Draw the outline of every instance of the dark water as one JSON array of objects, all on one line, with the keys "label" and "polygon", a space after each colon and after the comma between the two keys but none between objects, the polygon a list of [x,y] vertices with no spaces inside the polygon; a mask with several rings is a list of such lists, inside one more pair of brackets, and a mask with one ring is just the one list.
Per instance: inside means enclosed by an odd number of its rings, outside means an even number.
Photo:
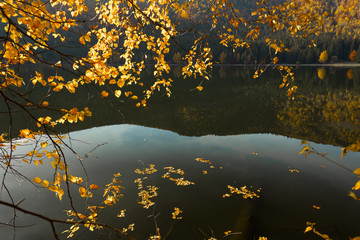
[{"label": "dark water", "polygon": [[[253,68],[223,68],[214,70],[211,81],[205,82],[203,91],[191,90],[197,86],[196,81],[180,80],[174,84],[173,95],[170,99],[161,95],[154,96],[146,109],[137,109],[133,104],[117,102],[110,104],[80,92],[76,101],[70,95],[57,103],[55,98],[51,103],[61,106],[89,106],[94,115],[87,121],[58,130],[69,133],[70,142],[79,155],[88,157],[81,161],[89,178],[89,184],[94,183],[102,187],[111,181],[112,175],[118,172],[122,174],[121,182],[123,196],[116,206],[104,209],[99,215],[99,221],[114,225],[119,229],[135,222],[135,231],[131,234],[137,239],[147,239],[159,228],[164,239],[221,239],[226,231],[239,232],[226,239],[258,239],[261,235],[271,239],[318,239],[314,233],[304,233],[307,221],[316,223],[315,227],[319,232],[328,234],[332,239],[346,239],[360,235],[359,211],[360,203],[346,195],[359,178],[332,162],[313,154],[306,157],[298,154],[303,147],[301,140],[307,140],[319,152],[328,153],[327,157],[352,170],[360,167],[359,153],[350,153],[340,161],[341,148],[357,141],[359,136],[359,109],[355,107],[359,97],[359,80],[355,68],[353,80],[346,77],[347,69],[326,69],[326,78],[319,79],[316,68],[296,68],[298,92],[295,99],[291,101],[287,98],[285,90],[277,88],[282,78],[273,70],[259,79],[252,79]],[[38,189],[20,178],[15,176],[6,178],[15,202],[25,199],[19,206],[58,219],[66,219],[65,209],[70,209],[69,201],[66,197],[60,202],[51,192],[42,188]],[[133,171],[153,163],[158,171],[144,180],[144,185],[154,185],[159,187],[155,208],[144,209],[136,203],[138,190],[134,180],[140,176]],[[15,228],[15,239],[53,239],[49,223],[18,213],[16,223],[24,227]],[[49,163],[44,160],[44,166],[30,166],[20,162],[16,167],[30,179],[36,177],[51,178],[53,171]],[[184,178],[196,184],[188,186],[179,186],[161,177],[168,166],[185,170]],[[82,228],[75,234],[74,239],[116,239],[115,235],[106,230],[91,232]],[[245,199],[239,194],[223,199],[222,194],[228,193],[227,184],[238,188],[245,186],[252,191],[260,190],[256,199]],[[68,153],[69,174],[85,177],[80,161],[73,155]],[[86,212],[86,201],[78,196],[76,187],[70,189],[78,212]],[[1,206],[0,222],[9,222],[13,212]],[[14,229],[3,225],[0,230],[5,239],[12,239]],[[171,213],[176,206],[183,211],[181,220],[171,220]],[[103,190],[96,190],[89,204],[94,205],[100,201]],[[115,217],[122,209],[126,209],[126,218]],[[211,165],[195,161],[196,157],[211,161]],[[1,129],[6,129],[6,116],[3,117]],[[63,225],[57,225],[60,232],[67,228]],[[24,120],[21,115],[17,120],[20,125]],[[60,239],[67,239],[64,233]],[[155,219],[150,215],[158,215]]]}]

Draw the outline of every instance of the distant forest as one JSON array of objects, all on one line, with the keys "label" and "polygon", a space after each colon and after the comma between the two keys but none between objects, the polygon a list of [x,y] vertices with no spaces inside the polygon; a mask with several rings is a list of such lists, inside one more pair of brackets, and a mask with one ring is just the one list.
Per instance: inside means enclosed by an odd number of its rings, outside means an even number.
[{"label": "distant forest", "polygon": [[[319,57],[322,51],[327,51],[329,57],[328,58],[327,63],[331,63],[350,62],[349,55],[355,50],[357,53],[355,58],[355,62],[360,63],[360,39],[339,37],[332,34],[324,34],[315,38],[316,47],[310,45],[314,44],[310,40],[300,39],[299,38],[295,39],[285,35],[279,37],[282,41],[290,50],[289,52],[278,53],[279,63],[300,64],[310,64],[319,63]],[[269,63],[270,59],[268,55],[269,51],[269,46],[266,45],[265,39],[259,39],[252,43],[249,49],[244,48],[238,49],[234,52],[230,49],[224,47],[222,48],[218,48],[213,52],[215,61],[224,64],[240,64],[263,63]]]},{"label": "distant forest", "polygon": [[[328,59],[325,63],[337,63],[350,62],[349,56],[353,51],[357,52],[355,62],[360,63],[360,39],[343,36],[337,36],[333,33],[326,33],[316,36],[310,36],[306,38],[293,37],[284,31],[270,37],[280,40],[291,51],[287,52],[278,53],[279,63],[296,64],[310,64],[319,63],[319,57],[322,51],[327,51],[328,55]],[[256,40],[248,39],[251,48],[246,47],[234,49],[231,47],[226,47],[219,44],[218,37],[215,32],[209,34],[202,44],[208,44],[212,50],[213,58],[213,62],[221,64],[251,64],[270,63],[269,47],[266,43],[265,37],[260,36]],[[171,16],[178,24],[177,28],[181,31],[189,28],[193,28],[194,34],[180,34],[177,38],[177,43],[173,42],[165,59],[170,63],[175,64],[182,64],[186,53],[182,50],[193,44],[194,40],[198,37],[194,32],[207,32],[212,27],[207,24],[201,24],[197,25],[191,18],[186,19],[173,12]],[[79,40],[73,38],[73,33],[62,32],[69,42],[62,42],[58,39],[53,39],[49,40],[51,45],[55,48],[69,54],[69,56],[85,57],[86,51],[84,45],[79,44]],[[255,0],[233,0],[234,8],[239,9],[240,13],[247,19],[251,20],[251,13],[258,7]],[[133,58],[134,61],[140,61],[144,60],[146,64],[153,64],[152,52],[147,50],[145,45],[140,45],[139,49],[135,50]],[[57,62],[59,57],[52,51],[43,50],[43,51],[36,53],[40,59],[47,61],[52,61]],[[110,61],[115,65],[123,63],[118,55],[113,55]],[[92,19],[95,13],[88,12],[76,20]],[[80,38],[82,32],[84,32],[86,27],[80,24],[77,29]],[[0,22],[0,35],[5,35],[6,33],[3,28],[4,24]],[[284,0],[273,0],[268,2],[269,5],[284,2]],[[247,34],[246,29],[239,28],[238,35]],[[329,6],[337,5],[335,0],[328,1]],[[89,24],[93,24],[101,27],[101,23],[90,21]],[[122,38],[120,37],[118,51],[122,48]],[[88,5],[96,5],[96,1],[89,0]],[[192,5],[200,5],[203,0],[200,0]],[[333,21],[336,21],[336,15],[331,14]],[[305,0],[299,0],[299,4],[306,4],[301,2]],[[326,23],[332,26],[332,22]],[[153,30],[149,28],[149,33]],[[269,31],[263,29],[261,31]],[[313,43],[317,44],[314,47]]]}]

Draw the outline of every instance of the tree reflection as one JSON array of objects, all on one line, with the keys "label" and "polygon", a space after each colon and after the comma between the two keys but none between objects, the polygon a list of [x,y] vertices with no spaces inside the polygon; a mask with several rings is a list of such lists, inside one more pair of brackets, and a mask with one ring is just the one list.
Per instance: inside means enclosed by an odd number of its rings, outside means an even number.
[{"label": "tree reflection", "polygon": [[312,93],[298,95],[294,100],[282,103],[277,116],[282,123],[285,129],[287,129],[300,137],[311,136],[313,137],[312,141],[319,142],[323,142],[323,139],[330,141],[337,145],[347,145],[356,141],[360,133],[359,125],[360,121],[359,115],[360,111],[360,97],[355,91],[345,90],[347,91],[336,90],[325,94],[318,93],[316,94],[310,94]]}]

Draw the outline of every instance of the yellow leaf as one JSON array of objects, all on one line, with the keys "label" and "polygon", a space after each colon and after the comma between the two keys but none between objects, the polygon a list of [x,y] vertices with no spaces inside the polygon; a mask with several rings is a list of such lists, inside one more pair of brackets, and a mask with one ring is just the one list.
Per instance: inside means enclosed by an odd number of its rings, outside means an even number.
[{"label": "yellow leaf", "polygon": [[125,84],[125,80],[121,79],[120,78],[117,82],[117,84],[121,89]]},{"label": "yellow leaf", "polygon": [[41,183],[41,185],[47,188],[49,187],[49,182],[46,180],[42,180]]},{"label": "yellow leaf", "polygon": [[58,187],[56,186],[50,186],[47,188],[51,191],[56,192],[58,191]]},{"label": "yellow leaf", "polygon": [[38,177],[36,177],[32,180],[36,183],[39,184],[41,181],[42,180]]},{"label": "yellow leaf", "polygon": [[91,184],[90,187],[89,185],[90,189],[96,190],[101,188],[95,184]]},{"label": "yellow leaf", "polygon": [[356,200],[360,200],[360,199],[354,192],[350,191],[348,195],[349,196],[355,199]]},{"label": "yellow leaf", "polygon": [[45,101],[41,104],[46,107],[50,105],[49,104],[47,101]]},{"label": "yellow leaf", "polygon": [[304,233],[308,232],[313,230],[314,229],[310,226],[309,226],[305,229]]},{"label": "yellow leaf", "polygon": [[85,45],[85,40],[84,36],[82,36],[79,38],[79,42],[84,45]]},{"label": "yellow leaf", "polygon": [[200,86],[195,87],[200,91],[204,90],[203,89],[203,88],[204,87]]},{"label": "yellow leaf", "polygon": [[101,94],[102,97],[104,98],[108,97],[109,93],[105,91],[102,91]]},{"label": "yellow leaf", "polygon": [[62,195],[63,197],[64,193],[63,189],[59,188],[57,192],[56,192],[58,196],[60,201],[62,200]]},{"label": "yellow leaf", "polygon": [[304,153],[304,152],[309,150],[310,149],[309,146],[305,146],[302,150],[302,151],[297,154],[301,154]]},{"label": "yellow leaf", "polygon": [[69,181],[75,184],[79,184],[83,182],[83,179],[80,177],[76,177],[69,174],[68,177]]},{"label": "yellow leaf", "polygon": [[356,190],[360,189],[360,180],[359,180],[352,189],[352,190]]},{"label": "yellow leaf", "polygon": [[42,144],[41,142],[41,147],[44,148],[49,144],[45,142],[43,142]]},{"label": "yellow leaf", "polygon": [[115,90],[115,95],[118,99],[121,95],[121,90]]},{"label": "yellow leaf", "polygon": [[53,168],[56,168],[58,164],[57,161],[51,161],[51,164]]},{"label": "yellow leaf", "polygon": [[87,191],[84,187],[80,187],[79,190],[79,194],[80,192],[81,197],[86,197],[87,193]]},{"label": "yellow leaf", "polygon": [[353,173],[359,175],[360,177],[360,168],[358,168],[354,170]]}]

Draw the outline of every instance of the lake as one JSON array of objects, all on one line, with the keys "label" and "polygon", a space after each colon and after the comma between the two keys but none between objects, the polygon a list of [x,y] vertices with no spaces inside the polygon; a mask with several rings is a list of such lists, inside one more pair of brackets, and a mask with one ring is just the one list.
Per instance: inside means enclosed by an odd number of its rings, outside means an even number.
[{"label": "lake", "polygon": [[[347,195],[359,178],[351,172],[360,166],[359,153],[350,152],[341,160],[341,148],[356,142],[360,135],[360,68],[353,69],[353,75],[350,79],[345,68],[325,68],[295,67],[297,91],[293,101],[288,98],[285,89],[278,88],[283,78],[275,70],[269,69],[258,79],[251,78],[256,68],[246,67],[220,67],[213,70],[211,80],[203,82],[204,90],[200,92],[195,89],[199,81],[180,79],[179,70],[173,70],[174,84],[171,99],[161,92],[151,98],[146,108],[135,108],[135,102],[98,99],[96,92],[79,91],[76,97],[68,94],[51,98],[50,103],[64,108],[76,105],[80,110],[87,105],[94,115],[83,122],[61,126],[57,130],[67,135],[67,141],[83,160],[66,151],[70,174],[88,179],[88,184],[96,184],[103,189],[92,190],[94,197],[87,200],[79,196],[78,189],[74,185],[70,188],[74,205],[79,212],[86,213],[86,204],[95,205],[101,201],[104,186],[110,182],[113,174],[120,173],[122,199],[113,207],[108,207],[99,213],[99,222],[111,224],[121,229],[135,222],[134,231],[130,234],[137,239],[146,239],[155,234],[157,226],[164,239],[221,239],[226,231],[233,231],[226,239],[257,239],[262,236],[272,239],[321,239],[312,232],[304,233],[306,222],[316,223],[315,227],[320,233],[327,234],[333,239],[346,239],[360,235],[360,225],[359,221],[360,203]],[[16,175],[7,175],[6,182],[15,202],[23,201],[19,206],[55,219],[67,219],[64,210],[70,210],[69,199],[65,196],[61,203],[53,193],[44,188],[38,188]],[[17,229],[2,224],[0,231],[4,239],[53,239],[49,223],[19,212],[16,219]],[[134,180],[144,176],[133,171],[149,166],[153,163],[158,171],[144,179],[142,184],[158,187],[158,196],[151,199],[157,203],[146,210],[137,203],[139,190]],[[16,169],[30,179],[37,177],[51,179],[54,172],[48,160],[44,159],[44,166],[29,165],[21,161],[17,162]],[[118,239],[116,235],[106,230],[91,232],[82,227],[75,235],[73,239]],[[171,174],[173,178],[181,177],[194,183],[187,186],[179,186],[169,179],[161,177],[169,170],[165,167],[181,168],[185,175]],[[238,189],[244,186],[259,197],[245,199],[242,194],[223,195],[229,193],[228,184]],[[306,141],[320,153],[327,153],[326,158],[313,154],[306,155],[298,154],[304,147],[301,141]],[[0,222],[12,223],[13,211],[1,205]],[[14,129],[21,129],[27,120],[19,113],[14,113]],[[8,128],[8,115],[0,114],[0,130],[5,133]],[[175,206],[182,210],[181,219],[171,219]],[[70,226],[56,225],[60,233]],[[126,208],[124,219],[116,216]],[[67,234],[61,234],[60,239],[66,239]],[[8,200],[3,192],[2,200]],[[29,122],[28,127],[37,128]],[[143,78],[151,78],[145,74]]]}]

